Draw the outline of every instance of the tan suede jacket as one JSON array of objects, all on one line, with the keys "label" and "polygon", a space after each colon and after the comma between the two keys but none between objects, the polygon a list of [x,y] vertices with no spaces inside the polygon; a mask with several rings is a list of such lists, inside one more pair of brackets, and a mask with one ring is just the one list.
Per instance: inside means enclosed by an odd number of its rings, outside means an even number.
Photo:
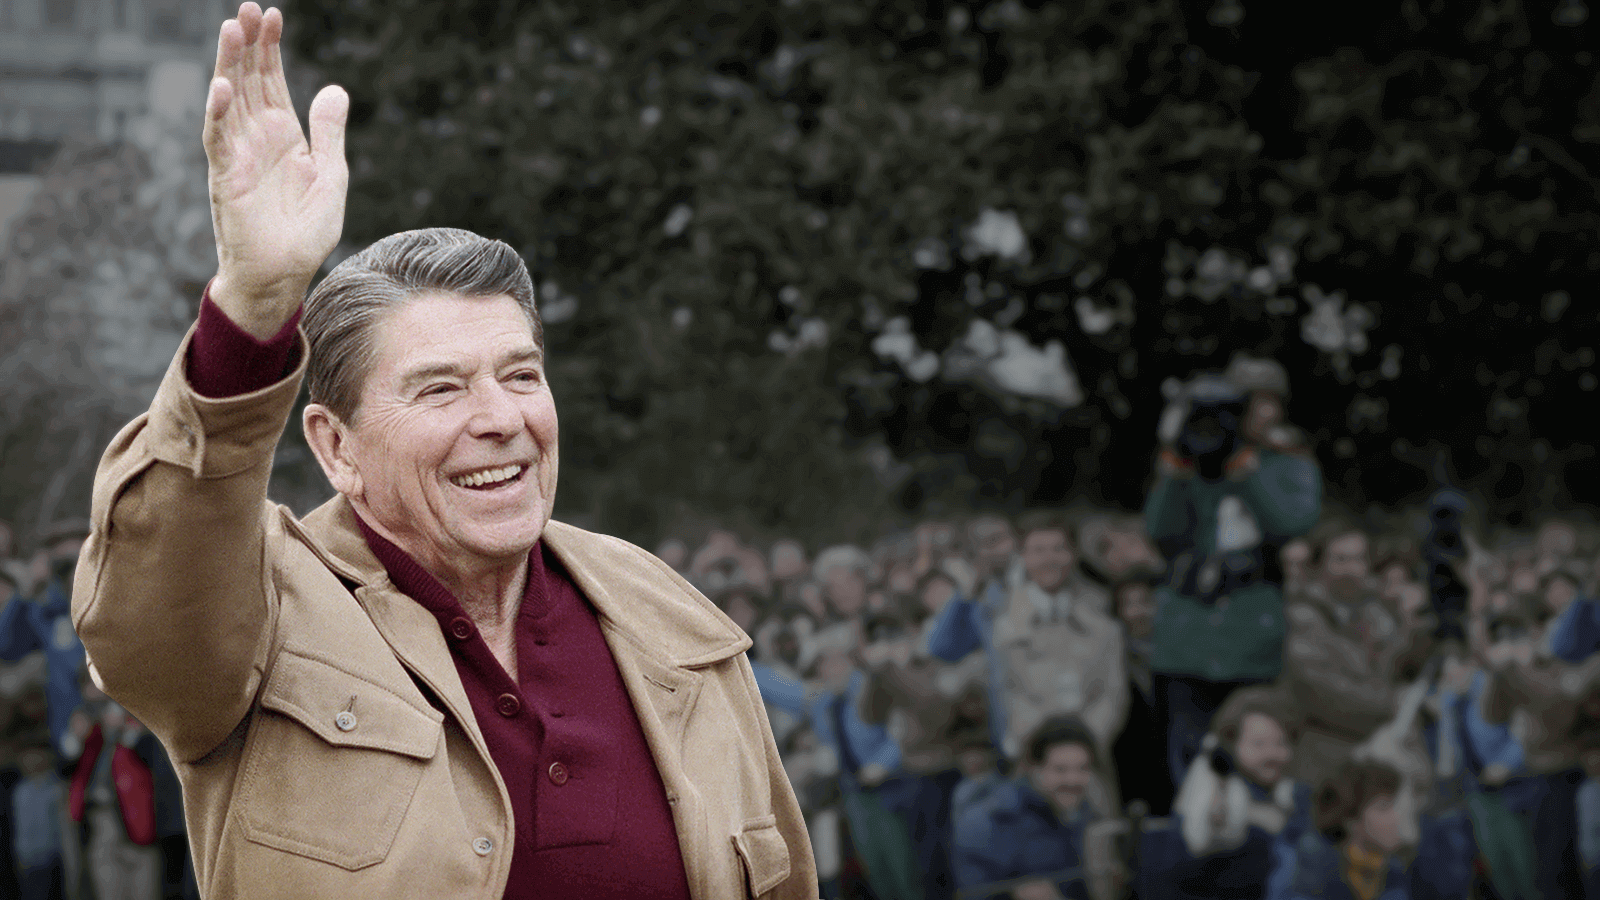
[{"label": "tan suede jacket", "polygon": [[[264,496],[275,447],[290,414],[304,370],[250,395],[212,400],[194,393],[183,375],[187,338],[148,411],[122,430],[103,458],[93,490],[93,532],[83,552],[74,592],[74,620],[104,688],[160,737],[178,768],[199,883],[206,898],[501,898],[506,887],[513,840],[511,807],[435,618],[393,586],[357,531],[349,504],[338,497],[301,521]],[[806,827],[779,758],[747,658],[748,637],[662,562],[631,544],[551,521],[543,536],[595,608],[668,793],[691,893],[696,898],[817,898],[817,881]]]}]

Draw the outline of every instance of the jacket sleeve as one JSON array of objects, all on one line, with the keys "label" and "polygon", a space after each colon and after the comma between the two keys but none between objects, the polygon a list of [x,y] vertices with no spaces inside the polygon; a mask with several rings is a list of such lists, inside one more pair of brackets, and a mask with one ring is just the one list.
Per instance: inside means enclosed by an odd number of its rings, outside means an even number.
[{"label": "jacket sleeve", "polygon": [[14,594],[0,610],[0,660],[14,663],[42,646],[31,616],[33,603],[25,599],[19,594]]},{"label": "jacket sleeve", "polygon": [[1260,468],[1245,479],[1242,492],[1268,538],[1275,543],[1282,543],[1308,531],[1316,524],[1320,515],[1322,495],[1322,479],[1317,465],[1310,457],[1262,450],[1260,454]]},{"label": "jacket sleeve", "polygon": [[807,702],[805,686],[782,675],[769,666],[758,662],[751,662],[753,675],[761,700],[769,706],[801,717],[807,714]]},{"label": "jacket sleeve", "polygon": [[1102,685],[1102,691],[1083,711],[1084,723],[1099,741],[1102,754],[1109,758],[1111,747],[1126,720],[1130,701],[1129,685],[1125,667],[1125,650],[1121,630],[1108,620],[1098,632],[1102,649],[1097,660],[1097,667],[1100,671],[1088,674]]},{"label": "jacket sleeve", "polygon": [[1143,516],[1149,536],[1163,555],[1169,558],[1193,547],[1195,528],[1191,480],[1162,475],[1158,480],[1143,509]]},{"label": "jacket sleeve", "polygon": [[1581,663],[1600,646],[1600,606],[1591,598],[1580,596],[1572,602],[1551,626],[1550,649],[1555,656],[1569,663]]},{"label": "jacket sleeve", "polygon": [[948,662],[958,662],[980,646],[980,634],[976,619],[982,613],[977,604],[958,595],[946,603],[929,635],[928,648],[933,655]]},{"label": "jacket sleeve", "polygon": [[1004,880],[1013,876],[1012,866],[1004,855],[1005,845],[997,840],[986,803],[966,811],[955,824],[951,859],[956,888],[963,889]]},{"label": "jacket sleeve", "polygon": [[194,761],[220,744],[243,720],[263,679],[277,601],[267,556],[267,524],[279,515],[265,497],[275,449],[292,409],[305,368],[304,335],[298,368],[283,380],[251,393],[214,400],[195,393],[185,374],[185,358],[194,333],[192,328],[167,371],[149,410],[123,429],[102,458],[93,487],[90,535],[81,554],[72,597],[74,623],[105,690],[158,735],[179,761]]}]

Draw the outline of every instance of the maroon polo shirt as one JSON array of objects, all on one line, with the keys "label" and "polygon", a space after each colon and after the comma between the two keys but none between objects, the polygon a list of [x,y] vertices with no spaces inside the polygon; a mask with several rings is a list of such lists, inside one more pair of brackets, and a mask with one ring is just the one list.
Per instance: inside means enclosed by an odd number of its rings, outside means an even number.
[{"label": "maroon polo shirt", "polygon": [[[603,900],[607,898],[690,898],[679,846],[665,791],[623,681],[601,631],[597,613],[556,558],[539,542],[530,554],[527,583],[516,626],[518,678],[514,681],[496,659],[457,599],[413,559],[358,518],[365,540],[397,588],[431,612],[440,624],[481,732],[511,797],[516,839],[505,898],[512,900]],[[190,382],[199,393],[212,397],[234,396],[264,387],[284,377],[296,363],[298,314],[270,341],[257,341],[216,308],[207,295],[202,301],[199,324],[186,365]]]}]

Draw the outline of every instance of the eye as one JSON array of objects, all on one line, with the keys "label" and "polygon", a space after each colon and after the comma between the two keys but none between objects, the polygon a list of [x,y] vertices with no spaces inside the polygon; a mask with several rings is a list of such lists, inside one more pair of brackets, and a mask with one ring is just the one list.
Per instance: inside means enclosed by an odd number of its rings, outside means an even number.
[{"label": "eye", "polygon": [[419,393],[418,397],[435,397],[444,395],[456,389],[455,385],[448,383],[436,383],[426,387]]},{"label": "eye", "polygon": [[541,373],[536,370],[519,370],[510,376],[509,381],[514,384],[529,387],[537,386],[542,380]]}]

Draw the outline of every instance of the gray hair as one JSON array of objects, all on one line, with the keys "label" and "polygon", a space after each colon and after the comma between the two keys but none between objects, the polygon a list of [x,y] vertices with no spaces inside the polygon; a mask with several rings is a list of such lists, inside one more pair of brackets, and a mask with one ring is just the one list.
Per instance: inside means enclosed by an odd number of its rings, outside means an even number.
[{"label": "gray hair", "polygon": [[310,401],[324,405],[341,419],[349,422],[356,413],[364,384],[374,364],[374,327],[384,313],[426,293],[439,292],[478,297],[509,295],[527,314],[535,343],[543,350],[542,324],[536,308],[533,284],[524,260],[509,245],[457,228],[429,228],[398,233],[380,240],[339,263],[307,298],[302,324],[309,342],[308,385]]}]

